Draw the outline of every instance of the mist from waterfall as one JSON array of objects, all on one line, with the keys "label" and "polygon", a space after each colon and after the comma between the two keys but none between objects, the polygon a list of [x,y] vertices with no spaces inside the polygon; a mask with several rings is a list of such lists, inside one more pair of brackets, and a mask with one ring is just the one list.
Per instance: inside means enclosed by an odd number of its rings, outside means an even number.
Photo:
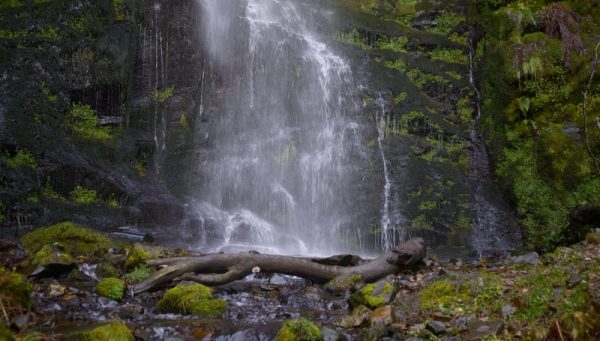
[{"label": "mist from waterfall", "polygon": [[327,253],[349,251],[365,251],[366,229],[357,226],[357,205],[364,205],[356,194],[365,186],[365,166],[368,155],[364,144],[357,89],[348,63],[327,45],[332,36],[317,31],[314,17],[323,15],[316,6],[293,0],[199,0],[202,16],[200,30],[208,57],[208,69],[217,77],[211,77],[211,97],[204,97],[200,115],[210,122],[207,147],[199,159],[198,172],[204,187],[199,189],[197,210],[202,220],[200,246],[215,249],[256,249],[285,254]]}]

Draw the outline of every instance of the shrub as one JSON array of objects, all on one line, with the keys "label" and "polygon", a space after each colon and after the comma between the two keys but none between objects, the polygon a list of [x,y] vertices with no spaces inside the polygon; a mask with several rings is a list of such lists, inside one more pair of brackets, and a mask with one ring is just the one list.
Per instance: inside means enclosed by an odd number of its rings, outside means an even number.
[{"label": "shrub", "polygon": [[79,103],[74,103],[71,108],[67,116],[66,123],[67,129],[73,132],[74,134],[84,138],[105,141],[110,140],[111,137],[109,128],[99,126],[99,120],[96,114],[92,109],[90,105],[86,105]]},{"label": "shrub", "polygon": [[70,193],[70,195],[73,200],[74,201],[79,204],[91,204],[97,201],[97,193],[95,190],[84,188],[80,186],[76,186]]},{"label": "shrub", "polygon": [[7,152],[3,154],[3,158],[9,168],[17,168],[26,167],[31,169],[36,170],[38,166],[36,158],[34,154],[29,151],[25,149],[20,149],[14,156],[10,156]]}]

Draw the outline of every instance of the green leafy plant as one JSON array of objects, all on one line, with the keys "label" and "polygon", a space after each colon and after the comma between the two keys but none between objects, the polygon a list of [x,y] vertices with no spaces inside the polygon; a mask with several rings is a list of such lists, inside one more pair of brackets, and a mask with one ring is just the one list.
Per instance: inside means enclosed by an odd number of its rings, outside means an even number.
[{"label": "green leafy plant", "polygon": [[71,131],[76,135],[85,138],[106,141],[111,139],[110,133],[110,129],[106,127],[99,127],[99,119],[95,112],[92,109],[90,105],[86,105],[79,103],[74,103],[71,108],[67,116],[66,123],[67,129]]},{"label": "green leafy plant", "polygon": [[3,158],[8,167],[13,168],[19,168],[24,167],[36,170],[38,166],[37,161],[33,153],[25,149],[20,149],[14,156],[10,156],[7,152],[3,154]]},{"label": "green leafy plant", "polygon": [[76,186],[70,193],[70,198],[71,196],[72,200],[79,204],[91,204],[97,201],[97,193],[96,191],[92,189],[88,189],[80,186]]},{"label": "green leafy plant", "polygon": [[174,90],[175,90],[174,86],[170,86],[163,90],[155,90],[151,93],[151,97],[154,102],[159,103],[164,103],[170,98],[174,95]]}]

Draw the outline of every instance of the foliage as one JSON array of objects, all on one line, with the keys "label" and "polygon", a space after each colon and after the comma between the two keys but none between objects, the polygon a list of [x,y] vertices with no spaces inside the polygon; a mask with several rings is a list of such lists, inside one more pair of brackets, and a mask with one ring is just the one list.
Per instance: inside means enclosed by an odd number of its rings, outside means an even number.
[{"label": "foliage", "polygon": [[219,317],[224,313],[227,307],[227,303],[222,300],[213,298],[211,289],[201,284],[181,284],[168,290],[163,297],[158,303],[157,307],[157,311],[163,313],[175,313],[197,315],[207,317]]},{"label": "foliage", "polygon": [[352,45],[366,50],[370,49],[371,47],[367,42],[365,38],[355,29],[349,32],[338,32],[334,34],[334,39],[344,44]]},{"label": "foliage", "polygon": [[405,71],[407,70],[407,66],[405,62],[403,60],[399,59],[395,60],[389,60],[384,62],[384,65],[389,68],[401,71]]},{"label": "foliage", "polygon": [[315,324],[308,320],[303,318],[292,320],[287,320],[278,333],[276,337],[276,341],[317,341],[322,339],[320,330]]},{"label": "foliage", "polygon": [[425,309],[431,309],[454,310],[463,307],[465,303],[471,300],[471,297],[469,293],[470,288],[467,284],[459,282],[453,283],[447,280],[439,280],[429,284],[423,289],[419,293],[421,307]]},{"label": "foliage", "polygon": [[124,279],[133,283],[138,283],[143,281],[147,279],[150,275],[150,268],[146,265],[141,265],[136,267],[135,268],[135,269],[129,273],[123,276]]},{"label": "foliage", "polygon": [[3,153],[2,157],[8,167],[13,168],[19,168],[24,167],[36,170],[38,166],[36,158],[33,153],[26,149],[19,149],[15,155],[11,156],[7,153]]},{"label": "foliage", "polygon": [[179,120],[179,124],[181,128],[189,128],[189,123],[186,115],[185,114],[181,114]]},{"label": "foliage", "polygon": [[465,55],[463,51],[459,49],[450,49],[438,48],[433,50],[428,53],[432,60],[442,61],[447,63],[464,64],[468,64],[468,59],[467,55]]},{"label": "foliage", "polygon": [[376,44],[377,48],[387,50],[391,50],[395,52],[408,53],[408,45],[409,41],[408,37],[401,36],[399,37],[385,37],[379,40],[378,40]]},{"label": "foliage", "polygon": [[[592,56],[581,54],[582,49],[593,50],[594,35],[600,28],[600,21],[592,8],[584,2],[572,0],[563,2],[552,2],[548,5],[541,2],[505,1],[493,6],[478,4],[481,9],[479,23],[486,29],[486,36],[478,48],[477,56],[481,63],[483,86],[482,90],[484,119],[488,146],[498,179],[515,204],[530,248],[547,252],[569,239],[566,235],[569,211],[578,205],[589,204],[600,205],[600,190],[594,189],[600,182],[583,141],[584,122],[581,110],[582,95],[589,79]],[[591,150],[600,149],[600,129],[589,129]],[[591,101],[597,103],[598,79],[590,83],[594,93]],[[600,117],[600,113],[595,109],[587,121],[592,122]],[[541,17],[544,25],[537,23]]]},{"label": "foliage", "polygon": [[110,129],[106,127],[99,127],[99,119],[96,114],[92,109],[90,105],[86,105],[78,103],[74,103],[69,112],[66,119],[66,128],[74,133],[74,134],[84,138],[102,141],[107,141],[111,139],[110,133]]},{"label": "foliage", "polygon": [[39,228],[27,234],[20,239],[28,253],[34,253],[49,243],[59,243],[64,249],[68,253],[73,256],[92,256],[105,250],[113,245],[111,241],[106,237],[90,229],[78,226],[70,222],[65,222],[47,227]]},{"label": "foliage", "polygon": [[23,6],[23,2],[20,0],[3,0],[1,1],[0,2],[0,9],[14,8]]},{"label": "foliage", "polygon": [[157,103],[164,103],[170,98],[174,95],[174,86],[170,86],[162,90],[155,90],[151,93],[151,97],[154,102]]},{"label": "foliage", "polygon": [[124,296],[126,286],[124,281],[120,279],[116,278],[103,278],[96,286],[96,291],[98,295],[112,299],[117,301],[121,300]]},{"label": "foliage", "polygon": [[449,35],[461,22],[465,21],[465,17],[455,13],[447,12],[439,14],[436,20],[435,26],[428,28],[427,31],[440,34]]},{"label": "foliage", "polygon": [[150,252],[146,251],[141,244],[136,243],[132,247],[128,249],[128,256],[125,265],[127,269],[132,269],[145,265],[147,261],[151,258]]},{"label": "foliage", "polygon": [[70,196],[75,203],[85,205],[95,203],[97,200],[97,192],[92,189],[88,189],[80,186],[76,186],[70,193]]},{"label": "foliage", "polygon": [[38,28],[39,33],[39,37],[51,40],[56,40],[60,38],[60,35],[57,30],[55,26],[51,25],[46,25]]}]

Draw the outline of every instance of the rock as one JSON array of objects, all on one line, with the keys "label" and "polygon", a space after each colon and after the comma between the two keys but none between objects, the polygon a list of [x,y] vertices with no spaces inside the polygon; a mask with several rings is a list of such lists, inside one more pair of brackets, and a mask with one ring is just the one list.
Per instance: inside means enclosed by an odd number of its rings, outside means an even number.
[{"label": "rock", "polygon": [[106,237],[99,233],[84,227],[79,226],[69,222],[66,222],[38,229],[23,236],[21,240],[26,250],[30,254],[34,254],[46,247],[50,244],[55,245],[60,245],[63,253],[73,257],[82,256],[92,256],[103,253],[107,249],[111,247],[113,243]]},{"label": "rock", "polygon": [[517,311],[517,308],[512,305],[508,304],[509,305],[504,305],[501,310],[501,311],[503,318],[507,318],[513,314]]},{"label": "rock", "polygon": [[306,288],[304,292],[304,297],[310,300],[314,301],[323,302],[324,300],[324,296],[325,294],[323,290],[318,287],[314,286],[313,286]]},{"label": "rock", "polygon": [[378,324],[389,325],[393,322],[392,317],[392,309],[390,305],[387,305],[376,308],[370,315],[369,318],[371,325]]},{"label": "rock", "polygon": [[303,318],[292,320],[287,320],[279,331],[276,337],[276,341],[316,341],[321,340],[321,333],[319,328],[315,324],[308,320]]},{"label": "rock", "polygon": [[326,327],[322,327],[321,330],[321,336],[323,341],[345,341],[346,337],[340,333],[335,330],[331,328]]},{"label": "rock", "polygon": [[223,300],[213,298],[212,290],[204,285],[198,284],[182,283],[173,288],[168,290],[163,297],[157,304],[157,311],[161,313],[177,313],[187,315],[194,315],[206,317],[221,317],[227,308],[227,303]]},{"label": "rock", "polygon": [[12,320],[11,327],[16,327],[17,330],[21,330],[27,327],[27,326],[30,322],[32,316],[29,314],[22,314],[18,316],[17,316]]},{"label": "rock", "polygon": [[360,305],[353,310],[351,315],[347,315],[341,318],[340,322],[338,323],[340,327],[347,328],[351,328],[358,327],[362,326],[369,317],[371,313],[371,310],[364,306]]},{"label": "rock", "polygon": [[87,339],[91,341],[134,341],[134,337],[132,333],[129,329],[124,323],[120,322],[113,322],[96,328],[87,334],[88,338]]},{"label": "rock", "polygon": [[46,293],[47,296],[52,297],[58,297],[63,296],[66,292],[66,288],[63,286],[59,284],[55,283],[51,283],[48,287]]},{"label": "rock", "polygon": [[532,252],[530,253],[518,256],[513,256],[508,258],[508,259],[511,263],[518,264],[522,264],[539,265],[540,263],[540,257],[538,253],[536,252]]},{"label": "rock", "polygon": [[488,338],[500,335],[503,328],[503,323],[500,321],[486,321],[476,320],[469,326],[469,330],[466,339],[472,341],[476,341],[488,339]]},{"label": "rock", "polygon": [[284,276],[277,274],[275,274],[269,278],[269,284],[276,285],[283,285],[287,284],[288,281],[287,280]]},{"label": "rock", "polygon": [[119,272],[116,267],[111,264],[105,262],[98,264],[98,265],[95,272],[97,276],[101,278],[114,277],[119,277]]},{"label": "rock", "polygon": [[99,295],[113,300],[120,301],[124,296],[126,286],[124,281],[120,279],[116,278],[105,278],[98,283],[96,287],[96,293]]},{"label": "rock", "polygon": [[432,320],[428,322],[426,327],[436,335],[440,335],[446,332],[446,328],[445,323],[436,320]]},{"label": "rock", "polygon": [[442,338],[441,337],[440,341],[462,341],[462,338],[459,336],[446,336]]},{"label": "rock", "polygon": [[[9,271],[0,266],[0,296],[7,298],[10,298],[10,302],[7,303],[11,305],[10,308],[14,308],[18,309],[23,308],[29,309],[32,303],[31,298],[33,287],[23,275]],[[16,304],[17,306],[11,306]]]},{"label": "rock", "polygon": [[326,283],[324,287],[326,291],[335,292],[343,292],[356,290],[360,286],[363,284],[362,276],[354,274],[347,274],[349,275],[344,275],[333,279]]},{"label": "rock", "polygon": [[353,307],[364,305],[370,308],[375,308],[385,304],[390,303],[395,293],[394,286],[390,280],[385,279],[373,284],[368,284],[351,296],[349,303]]}]

